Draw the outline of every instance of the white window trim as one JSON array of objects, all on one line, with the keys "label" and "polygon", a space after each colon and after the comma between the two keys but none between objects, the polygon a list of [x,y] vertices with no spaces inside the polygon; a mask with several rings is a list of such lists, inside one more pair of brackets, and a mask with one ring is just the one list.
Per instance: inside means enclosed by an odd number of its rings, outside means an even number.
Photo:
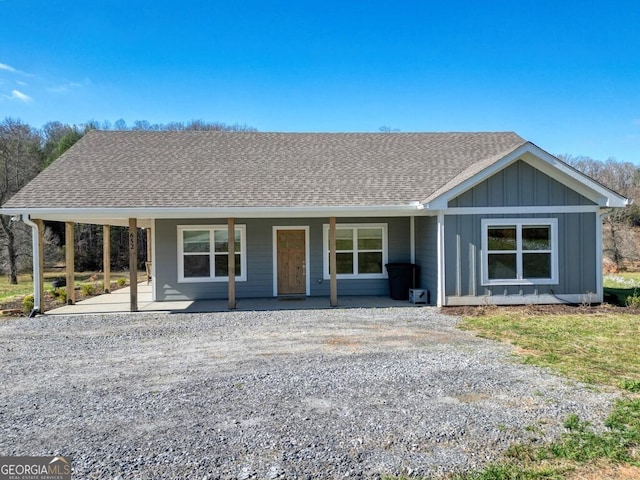
[{"label": "white window trim", "polygon": [[[340,223],[336,225],[336,229],[381,228],[383,233],[382,240],[382,273],[369,273],[339,274],[335,275],[337,279],[369,279],[388,278],[385,266],[388,262],[388,223],[356,223],[346,224]],[[330,281],[329,264],[329,224],[323,224],[323,278]],[[357,243],[354,238],[354,268],[357,268]]]},{"label": "white window trim", "polygon": [[[557,218],[492,218],[481,220],[482,232],[482,286],[499,285],[554,285],[559,283],[558,262],[558,222]],[[522,226],[537,225],[549,226],[551,230],[551,277],[542,279],[530,279],[522,278],[522,236],[521,238]],[[488,230],[490,226],[500,226],[503,225],[515,225],[517,230],[517,249],[515,252],[517,257],[516,264],[518,278],[514,279],[496,279],[490,280],[488,277]]]},{"label": "white window trim", "polygon": [[[177,235],[178,239],[177,244],[178,255],[177,259],[178,275],[178,283],[228,282],[228,276],[220,277],[215,276],[214,264],[215,266],[213,247],[214,231],[219,230],[223,230],[227,231],[228,225],[224,224],[222,225],[179,225],[177,228]],[[211,276],[207,277],[184,277],[184,248],[183,241],[184,239],[183,232],[192,230],[206,230],[210,232],[211,246],[210,256]],[[240,237],[241,249],[240,253],[241,275],[236,275],[235,281],[246,281],[247,277],[247,262],[246,239],[246,225],[236,224],[234,229],[240,231]]]}]

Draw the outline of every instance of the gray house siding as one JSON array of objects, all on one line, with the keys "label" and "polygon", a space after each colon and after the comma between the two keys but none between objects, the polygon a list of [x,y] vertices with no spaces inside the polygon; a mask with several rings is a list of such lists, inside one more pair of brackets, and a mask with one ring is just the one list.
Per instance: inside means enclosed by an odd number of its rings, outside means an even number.
[{"label": "gray house siding", "polygon": [[[329,296],[329,281],[324,279],[323,264],[323,225],[328,223],[328,218],[290,218],[286,219],[236,219],[236,225],[246,225],[247,281],[236,281],[236,298],[273,297],[273,226],[309,226],[309,258],[310,296]],[[178,283],[178,249],[177,226],[182,225],[226,225],[226,219],[192,219],[188,220],[173,219],[155,221],[155,266],[156,297],[157,301],[170,300],[216,299],[227,298],[228,289],[227,282]],[[338,218],[336,223],[386,223],[388,227],[388,262],[408,262],[410,259],[409,218]],[[378,279],[338,279],[338,295],[389,295],[388,281],[385,277]]]},{"label": "gray house siding", "polygon": [[428,217],[415,217],[416,253],[416,263],[419,269],[419,287],[428,291],[431,304],[435,304],[437,300],[437,218],[433,216]]},{"label": "gray house siding", "polygon": [[[459,297],[469,296],[482,297],[489,295],[519,295],[550,294],[554,295],[573,294],[587,295],[597,291],[596,272],[596,241],[598,215],[592,212],[587,213],[502,215],[445,215],[445,295]],[[554,285],[538,285],[482,286],[482,262],[481,241],[482,231],[481,222],[482,218],[558,218],[558,257],[559,283]]]},{"label": "gray house siding", "polygon": [[449,207],[492,207],[515,206],[587,205],[594,205],[593,202],[525,162],[520,159],[447,203]]},{"label": "gray house siding", "polygon": [[[449,210],[445,216],[444,233],[444,291],[445,297],[461,303],[482,303],[484,297],[508,297],[510,302],[519,296],[536,295],[587,295],[598,293],[597,241],[599,216],[590,207],[596,204],[582,195],[522,160],[518,160],[448,202]],[[482,249],[482,218],[556,218],[558,223],[558,284],[516,285],[482,285],[483,254]],[[501,207],[540,207],[535,213],[511,214],[495,214]],[[455,214],[455,208],[493,208],[490,214]],[[560,211],[565,207],[585,207],[582,212],[554,213],[554,206]]]}]

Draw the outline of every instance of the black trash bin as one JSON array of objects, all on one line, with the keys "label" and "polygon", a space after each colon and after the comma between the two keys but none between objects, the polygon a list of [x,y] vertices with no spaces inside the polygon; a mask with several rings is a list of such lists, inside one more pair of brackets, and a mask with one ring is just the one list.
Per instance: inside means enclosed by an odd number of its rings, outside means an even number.
[{"label": "black trash bin", "polygon": [[409,289],[415,288],[415,279],[416,265],[409,263],[390,263],[385,265],[387,269],[390,289],[390,297],[395,300],[409,300]]}]

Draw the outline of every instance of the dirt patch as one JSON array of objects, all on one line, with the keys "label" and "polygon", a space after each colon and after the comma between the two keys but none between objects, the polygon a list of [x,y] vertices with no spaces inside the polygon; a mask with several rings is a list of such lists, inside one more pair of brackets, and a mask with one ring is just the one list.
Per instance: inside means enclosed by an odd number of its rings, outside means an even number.
[{"label": "dirt patch", "polygon": [[615,465],[616,466],[588,467],[580,468],[566,475],[566,480],[600,480],[604,479],[611,480],[636,480],[640,479],[640,467]]},{"label": "dirt patch", "polygon": [[618,314],[640,314],[640,309],[634,308],[613,306],[609,304],[596,305],[598,306],[570,305],[536,305],[514,306],[498,306],[494,305],[454,307],[447,307],[441,308],[441,313],[447,315],[469,317],[503,315],[526,315],[531,316],[554,315],[595,315]]}]

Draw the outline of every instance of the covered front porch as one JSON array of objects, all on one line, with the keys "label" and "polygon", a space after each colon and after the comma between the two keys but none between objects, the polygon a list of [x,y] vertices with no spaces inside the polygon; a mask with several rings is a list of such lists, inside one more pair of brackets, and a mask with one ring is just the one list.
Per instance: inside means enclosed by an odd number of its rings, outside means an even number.
[{"label": "covered front porch", "polygon": [[[388,291],[386,276],[382,269],[386,262],[406,262],[415,259],[414,218],[407,215],[379,217],[346,217],[341,219],[318,212],[303,218],[271,217],[202,217],[195,212],[181,211],[180,221],[174,216],[153,212],[158,219],[139,215],[129,216],[133,211],[120,212],[119,218],[112,212],[93,211],[75,215],[67,211],[23,213],[23,220],[33,228],[34,246],[35,313],[43,313],[40,300],[43,294],[43,244],[44,220],[65,221],[68,239],[73,239],[74,223],[88,223],[104,227],[104,238],[109,238],[109,229],[115,225],[128,227],[130,284],[129,288],[77,303],[73,295],[73,289],[69,289],[68,305],[47,313],[61,314],[151,311],[157,312],[294,309],[336,307],[385,307],[402,305],[382,295]],[[375,230],[378,251],[367,254],[378,262],[380,271],[373,280],[340,279],[343,293],[338,303],[337,228],[358,231],[356,226],[365,232]],[[215,258],[215,269],[223,269],[217,259],[224,257],[225,281],[212,282],[209,278],[195,282],[181,270],[190,252],[183,245],[182,231],[213,230],[233,239],[242,230],[242,242],[224,242],[225,254]],[[283,257],[276,235],[292,231],[303,233],[303,252],[296,257],[298,264],[294,270],[302,280],[302,292],[282,292],[275,286],[281,284],[280,261]],[[137,254],[138,229],[146,230],[146,261],[150,282],[139,284],[137,268],[143,264]],[[74,261],[74,246],[72,241],[66,241],[67,285],[73,284]],[[103,247],[104,285],[110,285],[110,246],[106,241]],[[251,266],[250,278],[246,278],[246,260]],[[245,240],[246,229],[250,231],[249,239]],[[238,262],[237,256],[250,258]],[[387,259],[387,241],[391,254]],[[213,252],[213,246],[208,244],[207,249]]]},{"label": "covered front porch", "polygon": [[[138,312],[149,313],[200,313],[229,311],[228,300],[166,301],[158,302],[152,300],[152,287],[144,282],[137,285]],[[69,305],[47,311],[46,315],[69,315],[130,313],[130,300],[131,290],[129,286],[106,294],[100,295]],[[237,300],[235,309],[239,311],[301,310],[324,309],[332,308],[329,299],[325,297],[301,297],[297,298],[243,298]],[[395,300],[385,296],[341,296],[340,301],[340,308],[380,308],[425,306],[415,305],[405,300]]]}]

